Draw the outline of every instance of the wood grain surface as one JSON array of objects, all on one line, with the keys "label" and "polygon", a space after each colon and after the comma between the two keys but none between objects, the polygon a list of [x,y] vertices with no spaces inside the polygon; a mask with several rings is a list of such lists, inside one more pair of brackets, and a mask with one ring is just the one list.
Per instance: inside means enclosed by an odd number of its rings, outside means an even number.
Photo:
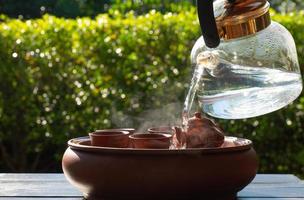
[{"label": "wood grain surface", "polygon": [[[72,200],[79,200],[83,199],[81,194],[78,190],[68,183],[63,174],[10,174],[2,173],[0,176],[0,200],[27,200],[31,199],[38,200],[53,200],[57,199]],[[286,174],[282,175],[274,174],[258,174],[251,184],[238,193],[238,200],[304,200],[304,182],[295,176]]]}]

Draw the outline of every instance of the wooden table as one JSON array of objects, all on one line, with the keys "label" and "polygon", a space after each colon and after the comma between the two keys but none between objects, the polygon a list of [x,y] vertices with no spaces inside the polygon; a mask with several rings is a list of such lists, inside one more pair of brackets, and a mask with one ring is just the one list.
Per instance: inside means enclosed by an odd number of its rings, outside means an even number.
[{"label": "wooden table", "polygon": [[[63,174],[0,174],[0,200],[27,200],[31,199],[38,200],[52,200],[56,199],[69,200],[78,200],[82,199],[81,193],[67,182]],[[238,195],[238,200],[304,200],[304,181],[302,181],[293,175],[278,175],[258,174],[251,184],[241,191]]]}]

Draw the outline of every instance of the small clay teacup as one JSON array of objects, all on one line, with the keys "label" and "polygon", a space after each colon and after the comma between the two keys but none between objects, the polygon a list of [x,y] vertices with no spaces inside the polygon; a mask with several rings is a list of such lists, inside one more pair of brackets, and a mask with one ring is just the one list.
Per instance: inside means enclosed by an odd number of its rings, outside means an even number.
[{"label": "small clay teacup", "polygon": [[107,130],[112,131],[127,131],[131,134],[132,134],[136,131],[135,130],[134,128],[115,128],[113,129],[109,129],[95,130],[98,131],[109,131]]},{"label": "small clay teacup", "polygon": [[167,126],[162,126],[158,127],[152,127],[148,129],[148,132],[151,133],[161,133],[172,134],[174,133],[174,129],[171,128],[173,127]]},{"label": "small clay teacup", "polygon": [[161,133],[138,133],[129,136],[131,145],[133,148],[144,149],[169,149],[169,148],[171,144],[172,135],[171,134]]},{"label": "small clay teacup", "polygon": [[89,134],[91,141],[91,145],[93,146],[110,147],[123,148],[127,148],[129,145],[129,138],[130,132],[126,131],[119,130],[115,129],[106,129],[104,130],[99,130]]}]

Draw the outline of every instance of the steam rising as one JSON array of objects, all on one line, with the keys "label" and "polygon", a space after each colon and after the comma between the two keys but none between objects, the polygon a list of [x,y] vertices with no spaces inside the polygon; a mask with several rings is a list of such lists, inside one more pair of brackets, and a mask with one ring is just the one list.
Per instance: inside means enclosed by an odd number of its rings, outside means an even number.
[{"label": "steam rising", "polygon": [[181,126],[182,121],[181,115],[182,107],[182,103],[170,103],[158,109],[151,109],[143,112],[139,115],[135,117],[136,116],[131,116],[123,114],[122,112],[118,112],[112,109],[112,117],[111,119],[113,124],[117,127],[135,127],[137,131],[138,132],[142,133],[147,132],[147,129],[152,127],[167,126]]}]

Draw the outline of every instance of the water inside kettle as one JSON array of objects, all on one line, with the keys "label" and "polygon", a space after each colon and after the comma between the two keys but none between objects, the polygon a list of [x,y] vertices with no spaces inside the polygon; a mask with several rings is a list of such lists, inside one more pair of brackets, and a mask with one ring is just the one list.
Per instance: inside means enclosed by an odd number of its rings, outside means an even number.
[{"label": "water inside kettle", "polygon": [[[205,113],[218,118],[231,119],[249,118],[265,114],[279,109],[290,103],[298,97],[302,90],[301,73],[289,72],[283,70],[264,67],[256,67],[242,66],[229,63],[218,63],[214,69],[204,68],[196,71],[194,76],[200,76],[196,92],[199,105]],[[197,66],[197,68],[201,68],[203,66]]]}]

